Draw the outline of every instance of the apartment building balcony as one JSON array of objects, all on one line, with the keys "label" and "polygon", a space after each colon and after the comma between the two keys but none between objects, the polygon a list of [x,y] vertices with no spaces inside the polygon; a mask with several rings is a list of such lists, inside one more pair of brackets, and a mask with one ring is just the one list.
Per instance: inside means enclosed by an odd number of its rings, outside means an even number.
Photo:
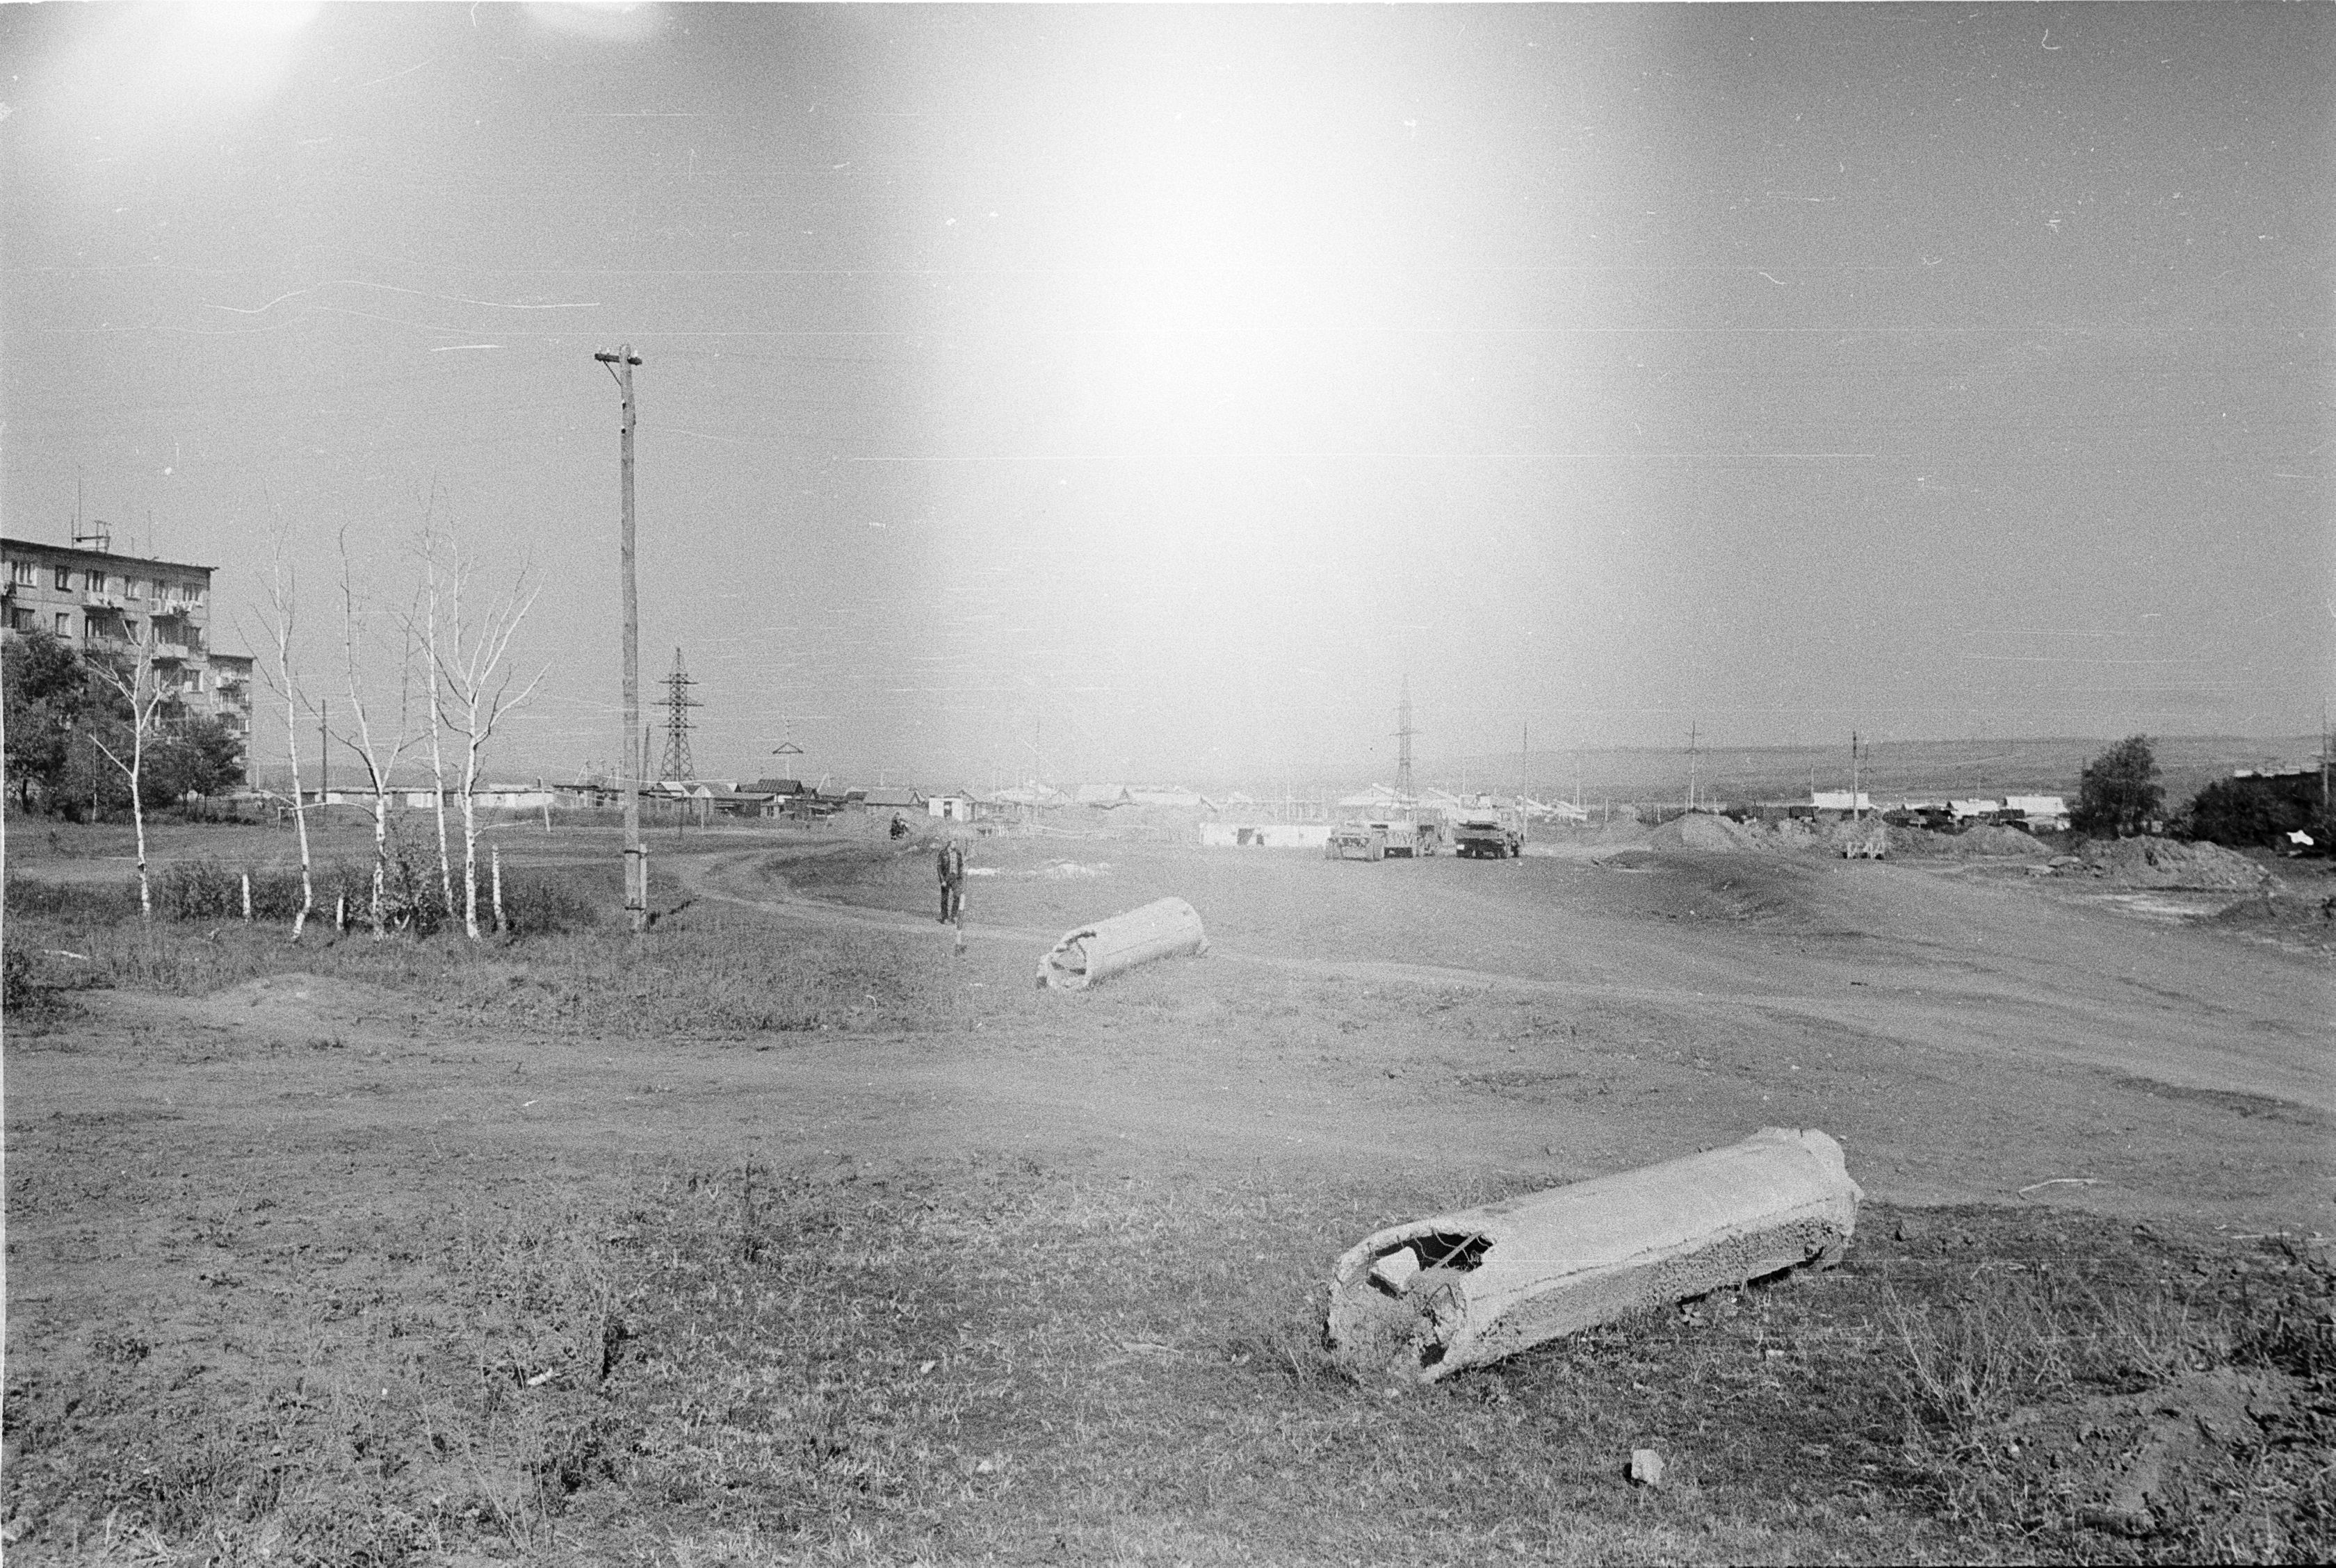
[{"label": "apartment building balcony", "polygon": [[153,657],[158,660],[168,660],[177,662],[184,662],[194,656],[194,650],[185,643],[158,640],[151,644]]}]

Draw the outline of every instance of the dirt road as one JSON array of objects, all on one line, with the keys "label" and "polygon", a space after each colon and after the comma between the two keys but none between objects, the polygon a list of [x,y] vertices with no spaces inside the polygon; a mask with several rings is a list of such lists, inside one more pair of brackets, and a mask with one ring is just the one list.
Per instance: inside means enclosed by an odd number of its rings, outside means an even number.
[{"label": "dirt road", "polygon": [[[934,1034],[774,1036],[757,1042],[560,1037],[511,1029],[494,1014],[427,1015],[400,998],[280,976],[205,1000],[92,992],[71,1055],[34,1052],[11,1061],[12,1121],[32,1113],[61,1136],[79,1118],[151,1118],[157,1144],[232,1132],[264,1149],[355,1148],[362,1162],[426,1161],[455,1147],[486,1169],[603,1168],[629,1157],[876,1159],[1003,1148],[1111,1168],[1196,1162],[1335,1180],[1469,1170],[1568,1179],[1733,1139],[1767,1122],[1820,1127],[1843,1138],[1870,1194],[1912,1204],[2019,1197],[2243,1231],[2331,1226],[2331,1031],[2326,965],[2201,929],[2140,921],[2046,886],[1929,869],[1754,857],[1658,857],[1604,866],[1555,860],[1340,864],[1288,853],[983,841],[966,956],[948,965],[965,1023]],[[729,911],[922,934],[945,953],[950,936],[928,915],[930,856],[848,845],[665,857],[699,902],[683,920]],[[1212,957],[1157,964],[1081,996],[1031,991],[1037,954],[1067,926],[1171,892],[1191,898],[1211,926]],[[121,1055],[122,1071],[92,1074],[88,1055]]]},{"label": "dirt road", "polygon": [[[1982,868],[1922,867],[1750,856],[1637,856],[1602,866],[1562,860],[1339,864],[1299,855],[1121,845],[1060,847],[984,843],[968,937],[988,985],[1026,985],[1038,951],[1070,924],[1170,892],[1192,899],[1211,925],[1212,958],[1137,977],[1120,994],[1128,1007],[1297,994],[1388,1014],[1359,1074],[1351,1039],[1304,1066],[1256,1074],[1232,1107],[1207,1040],[1181,1042],[1172,1060],[1089,1048],[1093,1003],[1061,998],[1035,1033],[1051,1044],[1027,1071],[901,1067],[941,1103],[979,1102],[991,1126],[1085,1127],[1105,1138],[1188,1138],[1379,1159],[1599,1162],[1727,1137],[1764,1119],[1820,1124],[1848,1137],[1876,1190],[1911,1202],[2000,1197],[2049,1180],[2030,1196],[2242,1225],[2326,1222],[2336,1021],[2325,963],[2200,929],[2138,919],[2085,893]],[[923,856],[848,849],[818,855],[707,857],[682,870],[699,895],[799,918],[926,931]],[[1458,1007],[1478,1019],[1465,1050],[1437,1016]],[[1250,1046],[1242,1068],[1290,1054]]]}]

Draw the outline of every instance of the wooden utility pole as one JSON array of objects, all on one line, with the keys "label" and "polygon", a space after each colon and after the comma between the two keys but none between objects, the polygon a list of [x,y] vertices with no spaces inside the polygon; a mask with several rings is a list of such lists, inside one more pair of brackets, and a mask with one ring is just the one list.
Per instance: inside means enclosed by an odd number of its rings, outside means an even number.
[{"label": "wooden utility pole", "polygon": [[1696,806],[1697,789],[1697,769],[1698,726],[1691,722],[1689,750],[1690,767],[1689,785],[1685,809],[1691,813]]},{"label": "wooden utility pole", "polygon": [[638,602],[636,569],[635,456],[636,409],[631,372],[642,361],[630,353],[629,344],[622,344],[615,353],[595,353],[595,360],[609,366],[618,383],[621,398],[620,469],[623,695],[624,757],[620,770],[625,834],[625,902],[629,930],[638,934],[646,928],[648,905],[646,851],[640,837],[639,799],[647,740],[643,732],[638,752],[634,735],[641,730],[639,716]]},{"label": "wooden utility pole", "polygon": [[1854,820],[1860,818],[1862,814],[1859,808],[1859,769],[1858,766],[1859,746],[1859,735],[1854,730],[1852,740],[1852,815]]},{"label": "wooden utility pole", "polygon": [[329,785],[329,729],[328,725],[329,702],[327,698],[319,702],[319,722],[320,730],[318,804],[320,810],[319,826],[329,826],[329,814],[321,810],[326,802]]}]

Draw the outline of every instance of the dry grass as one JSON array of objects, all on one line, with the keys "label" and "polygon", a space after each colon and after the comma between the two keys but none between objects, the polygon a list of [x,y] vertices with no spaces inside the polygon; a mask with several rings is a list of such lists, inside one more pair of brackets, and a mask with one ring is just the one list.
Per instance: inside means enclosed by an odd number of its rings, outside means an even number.
[{"label": "dry grass", "polygon": [[[2312,1370],[2259,1332],[2266,1290],[2292,1303],[2298,1282],[2261,1255],[2222,1285],[2198,1284],[2193,1255],[2037,1212],[1964,1211],[1949,1221],[1971,1248],[1892,1240],[1887,1210],[1840,1273],[1726,1294],[1594,1332],[1400,1398],[1348,1379],[1320,1348],[1318,1273],[1344,1240],[1377,1220],[1368,1199],[1461,1204],[1500,1189],[1373,1195],[1188,1181],[1085,1180],[1015,1160],[978,1159],[907,1170],[637,1169],[614,1200],[532,1185],[388,1237],[349,1226],[326,1267],[271,1255],[248,1209],[209,1225],[240,1287],[264,1295],[230,1366],[192,1367],[117,1306],[10,1365],[10,1529],[23,1560],[415,1562],[452,1551],[639,1563],[932,1562],[1431,1563],[1638,1558],[1729,1561],[2325,1556],[2331,1536],[2279,1451],[2245,1455],[2257,1496],[2285,1499],[2257,1519],[2213,1498],[2154,1546],[2016,1511],[2037,1501],[1970,1483],[2020,1408],[2209,1357]],[[1632,1492],[1620,1476],[1630,1447],[1666,1451],[1673,1477],[1660,1493]],[[2058,1259],[2066,1289],[1973,1267],[1972,1254]]]},{"label": "dry grass", "polygon": [[[614,904],[616,873],[599,868],[507,874],[505,892],[540,933],[471,944],[451,931],[423,938],[398,933],[378,942],[359,925],[337,934],[326,918],[295,945],[283,927],[229,920],[137,920],[135,900],[117,886],[10,882],[6,945],[23,977],[16,994],[27,1011],[53,1010],[74,990],[95,985],[200,997],[268,974],[304,972],[358,980],[402,991],[425,1005],[494,1009],[518,1024],[561,1035],[618,1031],[638,1037],[728,1038],[841,1029],[922,1030],[955,1023],[962,1009],[931,946],[891,934],[783,927],[706,906],[667,915],[635,942],[576,914]],[[652,895],[668,911],[682,902],[678,887],[655,877]]]},{"label": "dry grass", "polygon": [[[2336,1410],[2323,1266],[2275,1246],[2204,1252],[2090,1216],[2042,1208],[1866,1212],[1846,1266],[1645,1314],[1399,1397],[1348,1378],[1321,1348],[1322,1275],[1347,1244],[1389,1219],[1501,1197],[1548,1176],[1339,1186],[1257,1174],[1103,1178],[993,1155],[892,1167],[649,1165],[492,1180],[443,1156],[389,1175],[174,1124],[200,1186],[157,1165],[160,1132],[128,1111],[11,1125],[12,1256],[1,1537],[13,1562],[413,1563],[492,1557],[550,1563],[1451,1563],[1587,1561],[2326,1560],[2336,1553],[2336,1502],[2325,1466]],[[698,906],[632,942],[581,933],[500,944],[311,937],[170,921],[146,931],[87,908],[11,909],[6,942],[52,1004],[65,977],[194,995],[296,968],[359,979],[550,1035],[700,1039],[783,1031],[969,1027],[939,944],[775,926]],[[2154,1537],[2106,1534],[2016,1451],[2038,1412],[2156,1386],[2204,1366],[2274,1374],[2301,1390],[2293,1412],[2221,1458]],[[1572,1034],[1573,1012],[1416,988],[1282,997],[1308,1035],[1381,1013],[1420,1030]],[[1200,1031],[1230,1027],[1236,1000],[1130,984],[1127,1003]],[[1621,1467],[1642,1446],[1669,1460],[1663,1489],[1631,1490]],[[1020,989],[985,1003],[984,1019],[1012,1027],[1043,1003]]]}]

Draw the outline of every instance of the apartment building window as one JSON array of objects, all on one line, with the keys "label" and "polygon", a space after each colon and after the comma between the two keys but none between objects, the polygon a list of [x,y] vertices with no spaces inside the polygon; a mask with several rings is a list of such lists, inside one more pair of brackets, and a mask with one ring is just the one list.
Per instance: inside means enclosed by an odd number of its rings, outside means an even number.
[{"label": "apartment building window", "polygon": [[59,612],[54,615],[54,634],[61,638],[71,636],[71,616],[66,613]]},{"label": "apartment building window", "polygon": [[33,586],[36,585],[38,573],[36,564],[30,560],[13,560],[8,563],[8,575],[11,585],[22,586]]},{"label": "apartment building window", "polygon": [[11,605],[8,612],[10,629],[19,634],[29,634],[37,629],[38,622],[36,614],[26,607]]},{"label": "apartment building window", "polygon": [[135,577],[126,580],[125,592],[128,596],[141,598],[149,597],[150,586],[147,579]]},{"label": "apartment building window", "polygon": [[59,566],[54,569],[54,585],[56,591],[70,592],[72,587],[72,572],[70,567]]},{"label": "apartment building window", "polygon": [[92,568],[84,572],[84,592],[95,594],[102,594],[106,591],[107,582],[107,575],[103,570]]},{"label": "apartment building window", "polygon": [[100,637],[104,628],[102,615],[92,614],[84,617],[84,637],[94,642]]}]

